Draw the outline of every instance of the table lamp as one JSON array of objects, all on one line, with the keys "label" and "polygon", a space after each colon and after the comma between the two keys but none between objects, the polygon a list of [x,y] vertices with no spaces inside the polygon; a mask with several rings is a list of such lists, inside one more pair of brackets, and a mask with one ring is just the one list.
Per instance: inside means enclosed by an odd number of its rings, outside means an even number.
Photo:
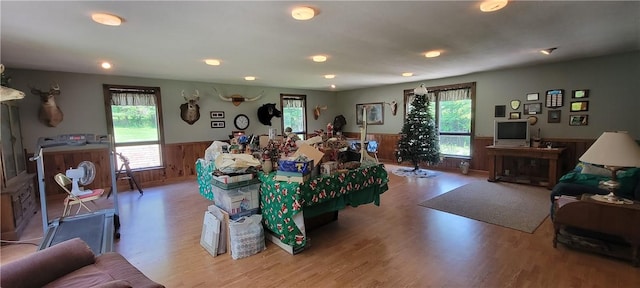
[{"label": "table lamp", "polygon": [[614,195],[614,191],[619,187],[616,174],[619,169],[630,167],[640,167],[640,147],[632,137],[625,131],[619,131],[615,132],[604,132],[578,160],[591,164],[602,165],[607,169],[611,171],[612,175],[610,180],[602,182],[601,185],[610,192],[605,196],[592,197],[596,200],[605,201],[615,203],[620,203],[621,199]]}]

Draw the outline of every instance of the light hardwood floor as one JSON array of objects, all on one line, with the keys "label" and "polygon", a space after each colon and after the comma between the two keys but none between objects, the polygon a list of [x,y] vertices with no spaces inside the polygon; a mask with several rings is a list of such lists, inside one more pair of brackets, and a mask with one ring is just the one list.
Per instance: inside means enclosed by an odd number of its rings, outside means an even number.
[{"label": "light hardwood floor", "polygon": [[[341,211],[338,220],[310,232],[311,247],[294,257],[268,241],[267,250],[248,258],[233,260],[228,256],[211,257],[199,244],[204,212],[210,203],[199,194],[196,180],[145,189],[144,196],[140,197],[137,191],[120,192],[121,239],[115,244],[115,249],[152,279],[171,287],[209,287],[232,286],[280,287],[566,287],[640,287],[640,270],[623,261],[569,249],[560,244],[556,250],[552,246],[552,225],[548,217],[533,234],[518,231],[418,206],[421,202],[473,181],[486,181],[487,174],[475,173],[464,175],[454,172],[441,172],[437,177],[424,179],[399,177],[389,173],[390,181],[389,190],[382,195],[380,206],[366,205]],[[1,248],[1,259],[4,264],[35,251],[36,247],[29,245],[8,245]],[[29,239],[43,236],[39,212],[31,221],[22,239]],[[60,213],[61,207],[51,207],[50,214]],[[389,170],[396,166],[386,165]]]}]

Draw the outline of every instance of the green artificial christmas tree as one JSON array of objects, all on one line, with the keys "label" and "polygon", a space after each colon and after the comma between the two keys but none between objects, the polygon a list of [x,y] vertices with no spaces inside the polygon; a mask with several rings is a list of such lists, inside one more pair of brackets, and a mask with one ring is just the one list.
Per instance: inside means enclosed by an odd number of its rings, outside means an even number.
[{"label": "green artificial christmas tree", "polygon": [[429,103],[426,99],[426,95],[416,95],[415,99],[412,104],[412,109],[408,115],[401,132],[401,137],[397,145],[398,150],[397,155],[399,163],[410,160],[414,167],[414,171],[418,171],[420,163],[424,162],[431,165],[440,163],[440,154],[438,133],[433,116],[429,114]]}]

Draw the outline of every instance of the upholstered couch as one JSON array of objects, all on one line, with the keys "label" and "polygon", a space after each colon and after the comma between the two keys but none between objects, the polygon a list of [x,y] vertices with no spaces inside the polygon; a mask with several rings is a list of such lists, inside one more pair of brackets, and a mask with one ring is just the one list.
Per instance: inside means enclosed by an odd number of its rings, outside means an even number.
[{"label": "upholstered couch", "polygon": [[[575,169],[564,175],[559,179],[559,183],[554,186],[550,195],[551,204],[551,217],[555,216],[553,212],[554,207],[553,203],[556,197],[561,195],[576,196],[584,194],[597,194],[606,195],[610,191],[599,188],[599,182],[612,179],[610,170],[600,167],[585,163],[579,163]],[[630,168],[621,170],[616,174],[617,181],[620,183],[620,187],[614,192],[617,196],[631,200],[640,201],[640,168]]]},{"label": "upholstered couch", "polygon": [[85,242],[79,238],[75,238],[44,249],[19,260],[0,266],[0,286],[4,288],[25,287],[149,287],[165,287],[148,278],[121,255],[115,252],[111,252],[96,256]]}]

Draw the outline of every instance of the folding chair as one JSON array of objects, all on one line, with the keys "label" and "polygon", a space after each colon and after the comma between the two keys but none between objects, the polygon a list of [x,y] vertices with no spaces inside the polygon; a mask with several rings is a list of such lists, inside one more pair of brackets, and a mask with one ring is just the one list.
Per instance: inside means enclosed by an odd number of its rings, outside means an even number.
[{"label": "folding chair", "polygon": [[59,173],[54,176],[54,178],[57,184],[66,192],[67,192],[67,196],[64,200],[64,204],[63,217],[69,215],[71,211],[71,207],[77,204],[79,205],[76,214],[80,212],[81,208],[85,208],[87,211],[92,212],[83,202],[91,202],[97,207],[98,207],[94,200],[99,199],[102,195],[104,193],[104,189],[93,189],[93,193],[80,196],[75,195],[66,187],[72,184],[72,180],[65,175],[66,174]]}]

